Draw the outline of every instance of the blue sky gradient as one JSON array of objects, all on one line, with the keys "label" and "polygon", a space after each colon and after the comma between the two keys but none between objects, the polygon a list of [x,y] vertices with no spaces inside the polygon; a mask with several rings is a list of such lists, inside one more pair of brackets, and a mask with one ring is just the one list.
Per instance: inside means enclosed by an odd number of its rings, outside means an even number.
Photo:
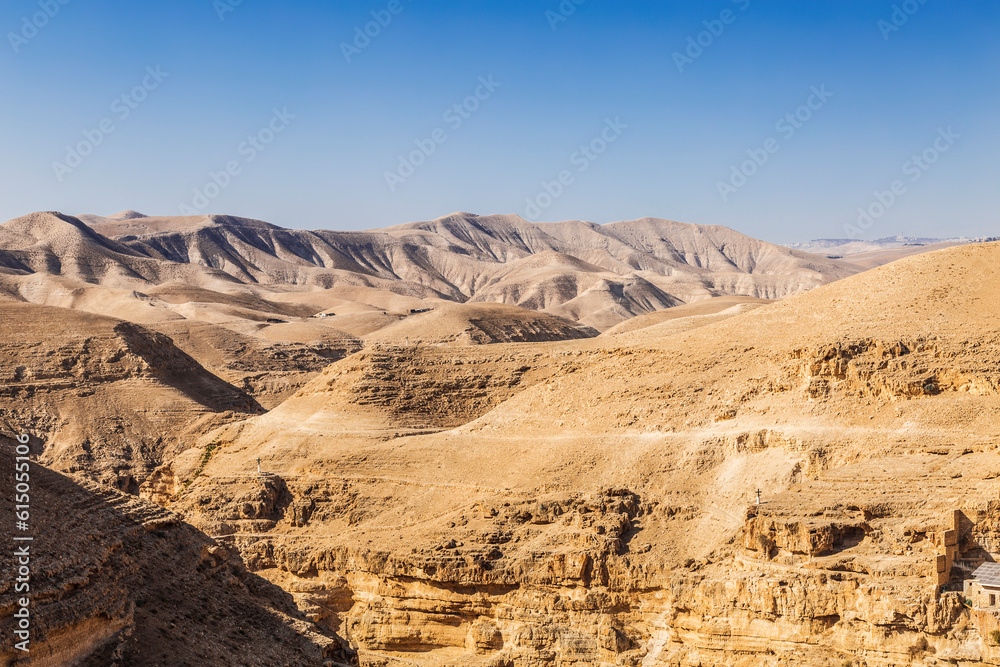
[{"label": "blue sky gradient", "polygon": [[[364,2],[192,0],[133,2],[110,0],[10,0],[0,5],[0,73],[5,99],[0,109],[0,219],[40,210],[108,214],[130,207],[149,214],[226,213],[258,218],[293,228],[365,229],[433,218],[455,211],[516,213],[542,221],[582,219],[601,223],[647,216],[726,226],[775,242],[847,237],[997,235],[1000,82],[1000,5],[994,1],[771,0],[665,1],[380,0]],[[787,136],[775,123],[808,102],[813,87],[833,93]],[[347,58],[343,50],[374,17],[392,20]],[[927,149],[935,160],[914,181],[904,165]],[[897,180],[903,186],[890,205],[873,207]],[[621,129],[610,144],[599,139],[609,119]],[[691,38],[706,45],[678,67]],[[941,129],[953,137],[944,152],[933,148]],[[580,147],[593,142],[604,151],[581,159]],[[860,207],[872,214],[867,229],[857,228]],[[461,115],[448,110],[480,92]],[[421,165],[400,171],[400,157]],[[734,167],[753,174],[732,180]],[[86,157],[67,156],[82,144]]]}]

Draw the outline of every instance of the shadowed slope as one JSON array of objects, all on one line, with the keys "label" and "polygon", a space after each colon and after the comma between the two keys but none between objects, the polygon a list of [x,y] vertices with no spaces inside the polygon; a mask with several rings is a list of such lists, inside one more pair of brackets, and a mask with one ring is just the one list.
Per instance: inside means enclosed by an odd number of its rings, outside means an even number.
[{"label": "shadowed slope", "polygon": [[[130,665],[322,665],[328,660],[346,658],[336,637],[306,621],[281,589],[246,571],[240,559],[168,511],[93,483],[62,475],[33,462],[30,467],[32,543],[19,543],[31,547],[31,623],[30,664],[40,667]],[[10,665],[24,655],[13,649],[15,599],[14,576],[0,578],[0,664]],[[11,485],[14,475],[13,433],[0,431],[0,472],[5,490],[0,496],[0,525],[6,535],[14,534]]]},{"label": "shadowed slope", "polygon": [[39,459],[47,465],[66,471],[85,471],[93,478],[133,492],[153,469],[209,426],[263,411],[250,396],[219,379],[174,346],[170,338],[134,324],[64,309],[3,302],[0,306],[0,395],[0,415],[11,423],[44,436],[46,448]]}]

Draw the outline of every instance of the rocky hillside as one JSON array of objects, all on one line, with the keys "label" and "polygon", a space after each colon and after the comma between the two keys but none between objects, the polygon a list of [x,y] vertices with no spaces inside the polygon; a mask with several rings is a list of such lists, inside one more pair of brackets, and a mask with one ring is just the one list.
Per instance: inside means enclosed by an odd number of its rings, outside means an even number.
[{"label": "rocky hillside", "polygon": [[992,615],[967,606],[957,590],[980,562],[1000,557],[996,506],[1000,404],[999,243],[923,254],[771,305],[711,318],[670,335],[640,336],[645,329],[578,342],[443,349],[400,348],[337,362],[274,411],[214,431],[207,466],[200,448],[178,457],[166,478],[175,492],[159,498],[240,553],[251,568],[292,593],[301,609],[357,647],[364,664],[564,665],[1000,665],[990,632],[998,627]]},{"label": "rocky hillside", "polygon": [[433,221],[365,232],[300,231],[233,216],[149,217],[131,210],[108,217],[36,213],[0,224],[0,300],[64,308],[129,321],[165,335],[212,374],[244,390],[266,409],[282,402],[327,365],[370,344],[415,343],[463,345],[570,340],[593,336],[629,318],[727,294],[775,300],[858,272],[853,266],[754,240],[729,229],[649,219],[605,225],[574,222],[535,225],[515,216],[457,214]]},{"label": "rocky hillside", "polygon": [[[279,588],[246,571],[239,558],[168,511],[78,477],[70,477],[33,463],[30,468],[31,525],[34,541],[28,543],[30,556],[30,664],[40,667],[130,665],[190,665],[249,666],[345,664],[352,658],[335,637],[310,624]],[[14,647],[15,600],[25,594],[14,590],[15,577],[6,575],[0,579],[0,665],[29,664]],[[18,534],[13,527],[14,434],[4,427],[0,434],[0,476],[3,487],[0,504],[0,525],[5,535]],[[41,444],[35,440],[30,445],[36,452]]]},{"label": "rocky hillside", "polygon": [[[149,218],[128,211],[116,219],[45,216],[16,221],[3,238],[1,284],[11,302],[0,307],[1,418],[7,431],[34,433],[43,521],[73,556],[40,570],[40,651],[56,662],[84,656],[92,664],[151,664],[170,656],[191,664],[325,664],[514,667],[582,665],[685,666],[1000,666],[997,610],[959,591],[979,564],[1000,558],[1000,305],[1000,244],[967,245],[910,257],[856,276],[839,263],[783,250],[726,231],[650,220],[599,226],[570,222],[545,225],[464,215],[367,233],[296,232],[237,218]],[[242,618],[267,631],[267,647],[243,639]],[[85,262],[60,259],[93,244],[104,248]],[[27,232],[40,223],[59,238]]]},{"label": "rocky hillside", "polygon": [[86,473],[89,478],[134,493],[154,468],[191,445],[191,441],[210,427],[264,411],[249,395],[212,374],[175,346],[170,338],[132,323],[70,310],[16,303],[0,303],[0,417],[24,432],[36,433],[45,443],[38,460],[61,471]]}]

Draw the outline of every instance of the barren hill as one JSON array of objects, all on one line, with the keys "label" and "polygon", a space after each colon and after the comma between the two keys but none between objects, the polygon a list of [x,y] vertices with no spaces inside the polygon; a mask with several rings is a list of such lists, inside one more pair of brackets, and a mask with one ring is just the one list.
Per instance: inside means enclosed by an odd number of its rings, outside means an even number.
[{"label": "barren hill", "polygon": [[[602,226],[583,222],[531,224],[516,216],[478,216],[462,213],[430,221],[365,232],[302,231],[284,229],[261,221],[225,216],[157,217],[127,211],[107,217],[37,213],[0,224],[0,299],[66,308],[133,322],[171,337],[180,348],[213,373],[247,391],[265,407],[277,405],[327,364],[360,348],[366,343],[402,341],[485,343],[571,339],[598,333],[634,316],[725,295],[778,299],[857,272],[852,266],[757,241],[728,229],[648,219]],[[468,312],[475,322],[443,316],[443,312]],[[433,333],[417,330],[436,321],[444,328]],[[411,316],[429,308],[437,313],[423,318]],[[504,304],[521,310],[491,308],[485,304]],[[479,318],[477,303],[492,315]]]},{"label": "barren hill", "polygon": [[560,317],[503,304],[489,303],[471,304],[449,304],[401,319],[398,323],[381,328],[367,336],[365,340],[399,345],[412,343],[439,344],[476,344],[538,342],[581,339],[595,336],[598,332]]},{"label": "barren hill", "polygon": [[[220,604],[261,619],[278,640],[262,650],[240,645],[233,662],[310,665],[336,636],[356,648],[361,665],[1000,665],[994,610],[973,606],[956,589],[983,562],[1000,558],[1000,244],[965,245],[910,257],[860,274],[839,262],[776,247],[721,229],[650,219],[600,226],[576,221],[535,225],[511,216],[456,215],[361,234],[286,230],[261,222],[219,216],[156,218],[124,215],[86,220],[43,213],[0,226],[0,287],[12,302],[0,307],[0,340],[7,370],[1,407],[9,427],[39,434],[39,461],[140,494],[141,501],[84,484],[53,512],[83,513],[97,500],[122,508],[121,517],[97,521],[125,550],[108,557],[79,546],[90,587],[81,596],[98,595],[116,569],[131,577],[112,591],[107,608],[70,597],[72,574],[46,573],[46,609],[68,609],[61,627],[75,644],[96,648],[93,661],[150,643],[154,635],[196,637],[189,661],[213,661],[240,632]],[[138,606],[133,615],[118,603],[146,590],[185,611],[185,621],[170,617],[183,633]],[[200,636],[190,627],[200,612],[223,625],[223,642],[195,652]],[[143,501],[156,501],[184,518],[149,533],[136,528],[164,515]],[[152,582],[176,550],[178,568]],[[79,527],[67,518],[45,520],[69,532]],[[289,601],[240,568],[288,592]]]},{"label": "barren hill", "polygon": [[630,339],[640,342],[658,336],[670,335],[725,319],[771,303],[767,300],[750,297],[727,297],[714,298],[651,313],[629,319],[602,333],[604,337],[617,336],[619,343],[627,339],[620,337],[630,335]]},{"label": "barren hill", "polygon": [[133,493],[154,468],[190,445],[190,441],[212,426],[263,410],[249,395],[208,372],[192,358],[178,349],[170,338],[128,322],[65,309],[13,303],[0,303],[0,418],[22,429],[44,437],[44,447],[38,460],[61,471],[85,471],[90,478]]},{"label": "barren hill", "polygon": [[57,213],[36,213],[0,224],[0,267],[15,275],[38,274],[49,274],[74,278],[83,282],[107,285],[139,284],[159,283],[178,278],[197,285],[209,279],[232,283],[231,278],[209,267],[197,267],[181,264],[155,261],[118,242],[101,235],[78,219]]},{"label": "barren hill", "polygon": [[866,270],[895,261],[901,258],[965,244],[1000,241],[999,237],[988,237],[972,238],[962,237],[942,239],[938,238],[917,238],[898,236],[868,241],[853,239],[821,239],[803,243],[788,244],[787,247],[836,259],[852,264]]},{"label": "barren hill", "polygon": [[[978,563],[997,556],[996,462],[1000,435],[1000,330],[996,313],[1000,285],[1000,244],[984,244],[925,254],[687,331],[642,337],[650,328],[583,341],[447,349],[402,347],[354,356],[334,364],[274,411],[215,431],[211,459],[171,505],[242,553],[250,567],[295,593],[297,602],[368,654],[429,666],[460,658],[467,664],[735,664],[824,665],[863,660],[882,665],[930,664],[944,658],[972,665],[1000,664],[988,640],[991,618],[965,610],[960,596],[939,587],[968,577]],[[257,458],[286,485],[292,499],[283,514],[240,511],[242,499],[261,493],[253,469]],[[202,451],[197,449],[175,460],[173,485],[189,480]],[[763,491],[764,505],[752,506],[755,490]]]},{"label": "barren hill", "polygon": [[[196,218],[141,218],[91,223],[93,229],[147,257],[220,269],[242,282],[258,285],[328,289],[360,286],[421,298],[508,303],[562,315],[602,328],[633,315],[724,293],[778,299],[857,272],[848,265],[762,242],[723,227],[705,227],[650,218],[601,226],[582,222],[532,224],[516,216],[478,216],[460,212],[440,219],[367,232],[298,231],[282,229],[263,222],[223,216]],[[566,304],[596,289],[586,306]]]}]

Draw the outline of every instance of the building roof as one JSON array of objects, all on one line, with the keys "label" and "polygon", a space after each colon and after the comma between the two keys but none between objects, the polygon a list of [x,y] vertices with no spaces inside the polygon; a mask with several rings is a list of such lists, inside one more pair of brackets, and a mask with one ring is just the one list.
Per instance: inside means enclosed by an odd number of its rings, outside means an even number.
[{"label": "building roof", "polygon": [[973,572],[973,577],[977,579],[981,585],[993,587],[1000,587],[1000,563],[987,562],[983,564]]}]

